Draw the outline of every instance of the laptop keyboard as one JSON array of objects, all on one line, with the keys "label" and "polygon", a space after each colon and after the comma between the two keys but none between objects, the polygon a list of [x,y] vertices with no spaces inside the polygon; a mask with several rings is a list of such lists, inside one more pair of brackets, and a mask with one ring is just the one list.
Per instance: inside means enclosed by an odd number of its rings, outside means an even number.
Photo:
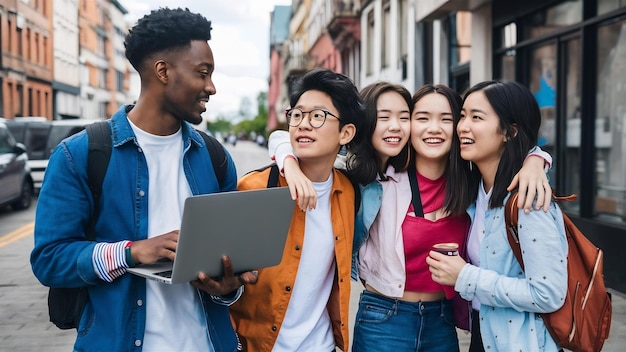
[{"label": "laptop keyboard", "polygon": [[165,271],[156,273],[156,275],[167,278],[171,278],[172,274],[172,270],[167,270],[169,271]]}]

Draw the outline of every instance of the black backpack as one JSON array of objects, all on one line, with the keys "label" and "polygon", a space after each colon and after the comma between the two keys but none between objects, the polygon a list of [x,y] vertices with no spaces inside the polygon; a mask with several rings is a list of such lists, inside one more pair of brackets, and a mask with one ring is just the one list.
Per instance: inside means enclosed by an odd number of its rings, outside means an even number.
[{"label": "black backpack", "polygon": [[[98,206],[102,188],[102,183],[107,170],[112,150],[111,131],[107,121],[99,121],[86,126],[89,144],[87,165],[88,183],[94,199],[94,210],[91,216],[89,226],[86,230],[87,240],[95,241],[94,227],[99,211]],[[49,288],[48,305],[50,321],[61,329],[72,329],[78,327],[82,313],[88,299],[88,291],[86,286],[78,288]],[[228,159],[222,145],[213,137],[201,131],[198,131],[205,141],[220,188],[223,186],[227,169]]]}]

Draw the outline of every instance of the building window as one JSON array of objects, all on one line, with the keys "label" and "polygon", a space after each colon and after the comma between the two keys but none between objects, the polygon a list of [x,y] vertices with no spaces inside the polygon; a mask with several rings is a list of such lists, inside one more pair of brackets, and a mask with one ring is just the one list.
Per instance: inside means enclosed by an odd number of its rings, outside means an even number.
[{"label": "building window", "polygon": [[[9,82],[6,83],[7,87],[8,95],[7,103],[8,107],[7,108],[8,116],[14,117],[15,109],[15,104],[16,102],[14,98],[15,90],[14,92],[14,87],[13,83],[9,81]],[[4,113],[4,110],[0,111]]]},{"label": "building window", "polygon": [[97,53],[102,56],[105,56],[106,54],[106,38],[103,36],[99,34],[97,34]]},{"label": "building window", "polygon": [[367,24],[366,49],[367,53],[366,60],[367,60],[366,65],[366,71],[367,75],[373,74],[374,60],[375,23],[374,16],[374,12],[372,9],[367,16]]},{"label": "building window", "polygon": [[16,89],[17,87],[17,100],[15,106],[16,110],[15,111],[15,116],[24,116],[23,113],[23,98],[24,100],[23,93],[23,85],[18,83]]},{"label": "building window", "polygon": [[108,118],[107,111],[107,107],[108,103],[106,102],[101,102],[99,103],[98,104],[98,113],[101,118]]},{"label": "building window", "polygon": [[44,65],[48,65],[47,47],[48,45],[47,37],[43,36],[45,37],[42,37],[43,45],[43,59],[42,64]]},{"label": "building window", "polygon": [[[22,39],[23,32],[21,28],[16,28],[17,32],[18,48],[18,54],[19,56],[23,56],[24,53],[23,48],[23,37]],[[29,44],[28,42],[27,45]]]},{"label": "building window", "polygon": [[537,12],[532,14],[523,20],[524,25],[523,38],[528,39],[539,37],[559,30],[562,28],[582,22],[582,0],[572,0],[570,1],[565,1],[554,6],[550,7],[543,11]]},{"label": "building window", "polygon": [[[557,161],[566,176],[561,178],[562,184],[560,188],[564,194],[581,194],[581,184],[580,173],[582,160],[581,145],[582,138],[581,129],[582,116],[581,115],[581,74],[582,70],[581,59],[582,55],[581,40],[576,37],[563,42],[563,71],[564,80],[562,89],[565,94],[562,111],[560,115],[564,117],[565,123],[565,133],[560,134],[564,139],[564,155],[557,155]],[[563,208],[571,212],[576,213],[580,213],[579,200],[572,202],[564,202],[560,203]]]},{"label": "building window", "polygon": [[598,0],[596,6],[598,16],[599,15],[624,7],[626,7],[626,0]]},{"label": "building window", "polygon": [[402,80],[407,79],[408,75],[408,34],[409,30],[408,23],[408,17],[406,14],[408,10],[408,0],[400,0],[398,12],[400,19],[398,22],[398,49],[399,65],[401,70],[401,74]]},{"label": "building window", "polygon": [[13,48],[12,47],[13,43],[12,26],[12,22],[9,18],[7,25],[8,32],[7,39],[8,52],[13,52]]},{"label": "building window", "polygon": [[[538,145],[553,156],[555,156],[556,148],[556,112],[557,80],[557,49],[556,44],[548,44],[533,49],[530,53],[530,57],[529,88],[535,97],[541,111],[542,120],[538,138]],[[556,167],[560,167],[555,160],[553,167],[549,172],[551,184],[554,188],[556,180],[554,174]]]},{"label": "building window", "polygon": [[35,63],[40,63],[39,43],[39,33],[35,33],[34,36],[34,56],[32,61],[37,62]]},{"label": "building window", "polygon": [[27,96],[28,102],[28,116],[34,116],[34,103],[33,99],[34,99],[33,95],[33,91],[32,88],[28,88],[28,98]]},{"label": "building window", "polygon": [[518,36],[517,25],[514,21],[495,31],[495,36],[494,41],[496,44],[496,48],[499,48],[499,55],[497,55],[494,62],[498,67],[494,72],[499,73],[498,79],[510,81],[516,81],[516,75],[515,67],[516,57],[516,49]]},{"label": "building window", "polygon": [[98,83],[98,87],[101,88],[106,88],[106,80],[107,70],[105,69],[98,69],[99,76]]},{"label": "building window", "polygon": [[471,12],[458,12],[454,15],[455,25],[455,32],[450,35],[454,37],[454,46],[453,50],[455,51],[454,56],[455,60],[451,62],[454,65],[461,65],[469,62],[471,58],[471,49],[472,17]]},{"label": "building window", "polygon": [[388,68],[391,60],[391,24],[392,26],[390,0],[384,0],[383,5],[382,20],[382,24],[381,28],[382,32],[381,53],[381,68]]},{"label": "building window", "polygon": [[597,36],[597,96],[595,123],[596,177],[597,183],[595,205],[595,216],[621,222],[626,222],[626,85],[626,71],[622,69],[626,63],[626,19],[599,28]]},{"label": "building window", "polygon": [[41,97],[41,90],[37,89],[39,90],[36,90],[36,100],[34,103],[36,114],[36,116],[43,116],[44,114],[42,113],[43,107],[41,106],[42,102]]},{"label": "building window", "polygon": [[120,71],[116,71],[116,88],[118,92],[123,92],[124,90],[124,73]]},{"label": "building window", "polygon": [[32,60],[31,55],[31,30],[32,29],[28,28],[26,30],[26,42],[25,59],[28,60]]}]

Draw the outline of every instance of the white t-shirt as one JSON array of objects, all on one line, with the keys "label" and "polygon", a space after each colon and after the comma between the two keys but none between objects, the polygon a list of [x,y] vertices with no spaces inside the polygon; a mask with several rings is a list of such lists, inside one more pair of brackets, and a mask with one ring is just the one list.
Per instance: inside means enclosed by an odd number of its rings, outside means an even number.
[{"label": "white t-shirt", "polygon": [[[484,191],[484,182],[481,180],[479,187],[476,203],[476,209],[468,240],[467,250],[471,263],[476,266],[480,266],[480,247],[485,235],[485,226],[484,221],[486,212],[488,207],[488,203],[492,194],[493,188],[491,188],[488,193]],[[480,310],[480,301],[477,299],[472,299],[472,308],[476,310]]]},{"label": "white t-shirt", "polygon": [[332,173],[327,181],[313,184],[318,196],[316,208],[307,212],[305,221],[304,238],[301,257],[290,301],[273,350],[289,352],[300,351],[330,351],[335,349],[335,345],[331,322],[327,309],[327,304],[332,288],[335,272],[335,255],[334,248],[335,236],[333,232],[330,211],[330,194],[333,180]]},{"label": "white t-shirt", "polygon": [[[146,320],[143,350],[148,351],[213,351],[208,332],[207,323],[197,291],[189,284],[164,284],[151,280],[146,280]],[[170,136],[156,136],[143,131],[129,121],[147,162],[149,174],[148,205],[148,239],[180,228],[184,201],[192,194],[184,173],[183,164],[183,142],[181,130]]]}]

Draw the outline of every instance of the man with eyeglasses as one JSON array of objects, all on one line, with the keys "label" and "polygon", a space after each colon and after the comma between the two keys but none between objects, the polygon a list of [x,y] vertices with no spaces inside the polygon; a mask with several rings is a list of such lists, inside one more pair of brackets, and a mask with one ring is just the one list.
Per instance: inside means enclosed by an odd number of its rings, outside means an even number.
[{"label": "man with eyeglasses", "polygon": [[[258,271],[258,284],[246,287],[241,299],[230,307],[233,324],[245,351],[335,351],[336,347],[345,351],[349,344],[348,338],[351,256],[354,222],[354,188],[346,176],[332,166],[341,147],[351,143],[362,122],[362,100],[357,89],[348,77],[325,69],[315,69],[306,73],[297,84],[290,101],[291,108],[286,111],[290,141],[303,173],[312,181],[318,196],[316,208],[304,211],[295,206],[281,264]],[[255,171],[241,178],[238,184],[238,190],[266,188],[271,168]],[[287,186],[286,179],[280,175],[278,185]]]}]

